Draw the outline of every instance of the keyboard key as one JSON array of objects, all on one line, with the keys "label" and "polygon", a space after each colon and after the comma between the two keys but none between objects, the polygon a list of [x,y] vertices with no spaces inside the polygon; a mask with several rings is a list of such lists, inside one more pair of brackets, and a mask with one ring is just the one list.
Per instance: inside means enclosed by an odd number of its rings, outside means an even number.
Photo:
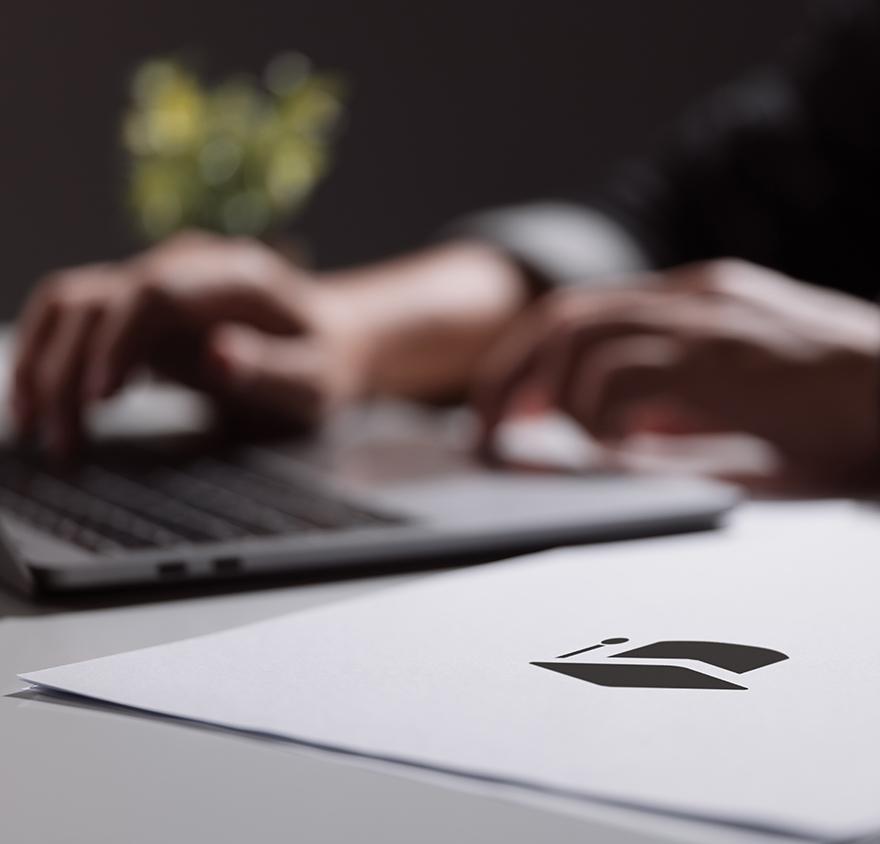
[{"label": "keyboard key", "polygon": [[111,553],[120,549],[163,548],[189,543],[216,542],[255,537],[265,537],[393,523],[399,519],[367,511],[328,493],[313,482],[263,473],[241,466],[233,458],[203,457],[175,462],[133,449],[126,454],[98,459],[73,469],[61,470],[29,455],[8,452],[0,454],[0,508],[58,538],[97,553]]}]

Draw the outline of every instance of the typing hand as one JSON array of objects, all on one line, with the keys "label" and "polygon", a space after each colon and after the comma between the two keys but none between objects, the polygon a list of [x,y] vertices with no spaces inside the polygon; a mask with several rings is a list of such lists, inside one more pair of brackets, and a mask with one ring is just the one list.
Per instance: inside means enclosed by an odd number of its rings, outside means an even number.
[{"label": "typing hand", "polygon": [[338,308],[321,287],[259,242],[192,233],[177,236],[129,260],[62,271],[45,279],[27,302],[20,322],[13,380],[13,413],[22,434],[39,434],[52,451],[69,452],[80,436],[83,409],[90,403],[113,395],[137,369],[144,367],[205,392],[229,406],[299,424],[313,424],[329,407],[357,390],[356,339],[350,326],[337,326]]},{"label": "typing hand", "polygon": [[613,443],[644,430],[674,434],[725,430],[753,433],[775,445],[791,469],[817,480],[837,482],[880,476],[880,315],[875,305],[803,284],[762,268],[737,261],[719,261],[682,267],[657,276],[647,289],[610,293],[564,290],[541,301],[505,337],[490,356],[475,393],[475,403],[483,422],[483,448],[491,451],[492,436],[502,419],[525,395],[566,412],[598,439]]}]

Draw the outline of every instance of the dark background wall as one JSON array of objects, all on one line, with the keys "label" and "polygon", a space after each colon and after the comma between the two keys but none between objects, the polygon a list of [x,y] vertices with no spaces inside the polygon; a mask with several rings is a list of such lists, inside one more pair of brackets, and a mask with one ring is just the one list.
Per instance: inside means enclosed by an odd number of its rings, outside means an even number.
[{"label": "dark background wall", "polygon": [[122,167],[117,149],[118,119],[132,66],[150,54],[196,48],[207,71],[259,70],[273,53],[292,47],[309,54],[319,66],[342,70],[354,86],[348,124],[338,149],[336,167],[297,226],[307,237],[322,266],[361,261],[416,244],[452,216],[483,205],[565,193],[597,183],[615,161],[649,146],[658,129],[694,99],[750,66],[771,59],[782,41],[802,25],[809,0],[368,0],[252,0],[246,3],[211,0],[78,0],[74,2],[6,0],[0,21],[0,256],[0,318],[10,317],[32,280],[51,267],[123,254],[134,246],[122,209]]}]

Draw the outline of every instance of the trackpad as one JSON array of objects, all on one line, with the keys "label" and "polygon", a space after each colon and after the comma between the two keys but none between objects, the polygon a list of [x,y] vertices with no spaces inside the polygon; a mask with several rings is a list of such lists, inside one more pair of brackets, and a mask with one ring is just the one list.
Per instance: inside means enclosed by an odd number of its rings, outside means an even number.
[{"label": "trackpad", "polygon": [[508,472],[475,472],[450,475],[422,482],[404,484],[377,491],[376,496],[381,504],[396,511],[412,514],[429,523],[459,527],[492,525],[519,529],[531,525],[582,525],[610,520],[616,522],[627,514],[675,512],[682,496],[677,483],[668,479],[614,475],[563,475]]}]

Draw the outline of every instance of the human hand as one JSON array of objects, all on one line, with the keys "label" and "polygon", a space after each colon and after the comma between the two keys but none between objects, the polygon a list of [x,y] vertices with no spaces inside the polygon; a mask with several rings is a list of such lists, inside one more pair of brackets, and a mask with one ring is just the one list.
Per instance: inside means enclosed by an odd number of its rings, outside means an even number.
[{"label": "human hand", "polygon": [[39,433],[53,452],[68,452],[80,438],[83,411],[89,404],[114,394],[135,371],[143,367],[204,392],[225,405],[297,424],[313,424],[332,406],[356,394],[359,388],[357,333],[332,294],[267,247],[253,240],[222,238],[202,233],[186,233],[175,237],[131,259],[117,263],[96,264],[58,272],[43,280],[26,305],[20,322],[14,368],[12,401],[15,420],[21,433]]},{"label": "human hand", "polygon": [[488,450],[499,423],[523,395],[540,396],[541,403],[567,412],[595,437],[610,444],[646,430],[671,434],[725,431],[749,432],[773,444],[790,467],[811,478],[835,482],[877,477],[880,470],[880,318],[876,306],[848,296],[800,283],[758,266],[727,260],[685,266],[657,275],[646,289],[601,293],[582,290],[562,290],[536,304],[495,348],[477,382],[474,401],[483,423],[483,447]]}]

